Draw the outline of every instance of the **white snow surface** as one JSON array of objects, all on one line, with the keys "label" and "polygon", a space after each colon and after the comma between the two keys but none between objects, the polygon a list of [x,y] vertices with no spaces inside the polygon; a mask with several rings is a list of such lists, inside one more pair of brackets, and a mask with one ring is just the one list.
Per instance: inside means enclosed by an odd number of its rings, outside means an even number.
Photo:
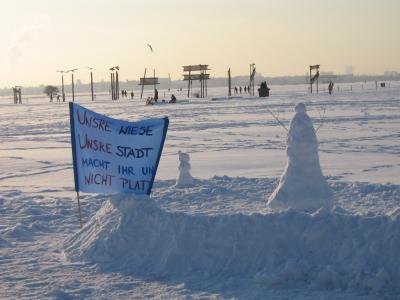
[{"label": "white snow surface", "polygon": [[287,148],[286,146],[287,162],[286,167],[278,186],[268,199],[268,206],[277,209],[282,209],[291,208],[308,211],[320,208],[331,209],[333,204],[332,193],[322,173],[319,160],[318,149],[318,142],[315,130],[311,120],[307,114],[304,103],[298,103],[295,107],[295,114],[291,121],[287,136]]},{"label": "white snow surface", "polygon": [[292,210],[279,213],[225,214],[201,215],[167,211],[161,208],[152,199],[127,197],[121,196],[107,201],[100,210],[79,233],[66,240],[65,245],[67,256],[74,261],[86,261],[98,264],[103,271],[114,271],[141,276],[159,276],[183,281],[189,283],[203,281],[216,281],[230,279],[251,280],[270,287],[293,288],[370,290],[376,292],[391,290],[397,294],[400,290],[400,257],[397,251],[400,247],[400,217],[380,216],[367,217],[351,214],[337,207],[332,211],[320,210],[312,214],[302,213]]},{"label": "white snow surface", "polygon": [[[85,226],[80,231],[75,194],[73,190],[68,108],[66,103],[48,103],[46,98],[29,98],[24,105],[12,105],[10,99],[0,98],[0,289],[0,299],[295,299],[399,299],[400,199],[400,104],[400,84],[392,81],[391,88],[375,90],[375,83],[353,85],[353,91],[344,84],[331,97],[322,89],[320,95],[308,95],[306,86],[271,86],[271,98],[263,99],[244,96],[240,99],[226,99],[226,88],[209,89],[209,99],[184,99],[184,94],[175,93],[179,103],[172,105],[146,106],[138,100],[110,101],[107,95],[99,95],[93,104],[88,95],[77,95],[78,103],[112,117],[131,120],[169,115],[170,127],[152,195],[138,198],[121,195],[110,196],[81,194],[81,202]],[[307,212],[290,209],[277,212],[268,208],[265,201],[274,191],[284,170],[286,157],[285,148],[286,133],[266,110],[271,109],[287,127],[293,115],[293,107],[300,102],[307,104],[307,112],[316,127],[323,124],[318,133],[320,165],[333,195],[333,208]],[[180,150],[189,154],[194,178],[192,187],[180,188],[175,186],[178,175],[178,165],[176,153]],[[320,118],[321,110],[326,108],[326,117]]]}]

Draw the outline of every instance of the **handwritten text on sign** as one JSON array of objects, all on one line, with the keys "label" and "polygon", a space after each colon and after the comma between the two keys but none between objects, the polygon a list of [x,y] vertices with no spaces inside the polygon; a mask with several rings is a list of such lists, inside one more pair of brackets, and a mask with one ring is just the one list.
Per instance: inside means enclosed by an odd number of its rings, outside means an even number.
[{"label": "handwritten text on sign", "polygon": [[90,192],[107,194],[112,193],[119,193],[150,194],[164,143],[168,125],[168,118],[151,119],[135,122],[131,122],[113,119],[70,102],[71,136],[74,164],[75,186],[76,191]]}]

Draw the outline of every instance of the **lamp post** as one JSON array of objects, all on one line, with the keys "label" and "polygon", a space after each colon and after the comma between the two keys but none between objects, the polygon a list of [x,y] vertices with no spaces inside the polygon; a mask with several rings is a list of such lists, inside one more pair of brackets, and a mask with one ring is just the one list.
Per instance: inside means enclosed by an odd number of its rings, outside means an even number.
[{"label": "lamp post", "polygon": [[91,96],[93,102],[94,100],[94,96],[93,81],[93,72],[91,72],[95,69],[94,68],[88,67],[88,68],[90,71],[91,87]]},{"label": "lamp post", "polygon": [[64,85],[64,81],[63,74],[67,72],[65,71],[61,70],[59,71],[55,71],[61,73],[62,85],[62,96],[63,102],[65,102],[65,98]]},{"label": "lamp post", "polygon": [[110,88],[112,100],[114,100],[114,69],[113,67],[109,69],[111,72],[110,76],[110,80],[111,88]]},{"label": "lamp post", "polygon": [[71,78],[72,82],[71,80],[72,83],[71,85],[72,87],[72,101],[74,102],[75,97],[74,92],[74,71],[79,70],[76,68],[74,69],[69,70],[66,72],[71,72],[72,74]]}]

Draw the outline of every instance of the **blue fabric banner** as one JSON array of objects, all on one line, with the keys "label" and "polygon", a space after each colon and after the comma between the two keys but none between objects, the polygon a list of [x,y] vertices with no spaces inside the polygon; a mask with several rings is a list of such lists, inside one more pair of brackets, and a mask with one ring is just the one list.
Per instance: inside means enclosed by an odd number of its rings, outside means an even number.
[{"label": "blue fabric banner", "polygon": [[117,193],[150,194],[158,166],[166,136],[169,122],[168,118],[158,118],[132,122],[117,120],[94,112],[74,103],[69,103],[70,112],[71,138],[74,170],[75,190],[85,192],[107,194]]}]

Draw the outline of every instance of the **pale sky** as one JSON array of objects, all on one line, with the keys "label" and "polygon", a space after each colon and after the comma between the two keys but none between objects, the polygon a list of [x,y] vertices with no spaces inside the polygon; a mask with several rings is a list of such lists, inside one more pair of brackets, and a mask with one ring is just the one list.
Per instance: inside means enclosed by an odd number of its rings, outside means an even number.
[{"label": "pale sky", "polygon": [[[400,0],[183,0],[0,0],[0,27],[0,87],[19,85],[59,84],[59,75],[56,70],[79,68],[76,76],[84,82],[89,82],[89,72],[86,66],[95,67],[95,81],[109,80],[109,66],[121,65],[120,80],[138,79],[143,73],[145,67],[151,70],[155,67],[158,77],[167,77],[170,72],[172,79],[181,79],[182,66],[190,64],[210,64],[211,76],[226,76],[227,69],[231,66],[232,76],[248,74],[249,64],[255,62],[257,71],[267,76],[294,75],[305,75],[309,64],[321,64],[321,71],[344,72],[346,66],[353,66],[355,74],[381,74],[386,70],[400,71]],[[153,46],[155,52],[150,53],[147,43]]]}]

